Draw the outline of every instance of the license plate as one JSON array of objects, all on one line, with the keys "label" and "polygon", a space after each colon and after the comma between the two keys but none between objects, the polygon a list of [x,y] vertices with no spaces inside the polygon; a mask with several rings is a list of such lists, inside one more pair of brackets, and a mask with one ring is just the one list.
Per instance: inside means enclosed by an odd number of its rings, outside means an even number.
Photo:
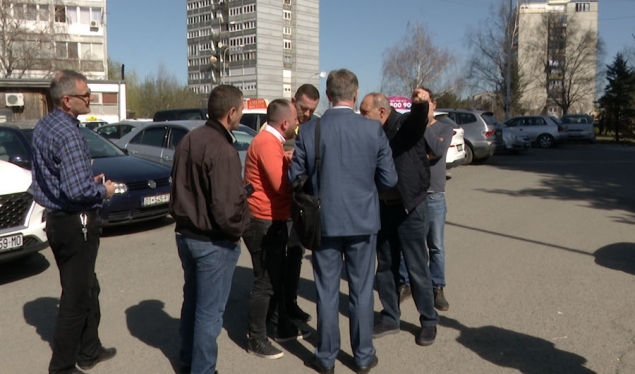
[{"label": "license plate", "polygon": [[158,205],[169,203],[170,199],[170,194],[162,194],[164,195],[159,195],[153,196],[143,197],[142,202],[142,207]]},{"label": "license plate", "polygon": [[12,249],[22,247],[23,245],[23,237],[22,233],[17,235],[4,237],[0,238],[0,252],[8,251]]},{"label": "license plate", "polygon": [[463,145],[457,145],[457,149],[459,152],[463,150]]}]

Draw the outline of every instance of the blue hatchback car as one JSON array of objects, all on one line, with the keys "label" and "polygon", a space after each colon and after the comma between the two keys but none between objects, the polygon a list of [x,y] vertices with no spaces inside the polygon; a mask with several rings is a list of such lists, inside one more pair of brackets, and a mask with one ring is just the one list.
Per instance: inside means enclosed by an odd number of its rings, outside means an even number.
[{"label": "blue hatchback car", "polygon": [[[105,201],[100,212],[104,226],[110,226],[160,218],[167,216],[171,184],[171,168],[160,164],[127,155],[116,146],[90,129],[80,127],[80,131],[88,144],[92,160],[92,170],[94,175],[104,174],[106,179],[112,180],[116,185],[116,191],[114,196]],[[26,154],[12,154],[9,161],[24,168],[31,169],[31,151]],[[23,143],[30,145],[33,131],[32,129],[17,129],[6,127],[0,127],[0,131],[11,131],[19,135]]]}]

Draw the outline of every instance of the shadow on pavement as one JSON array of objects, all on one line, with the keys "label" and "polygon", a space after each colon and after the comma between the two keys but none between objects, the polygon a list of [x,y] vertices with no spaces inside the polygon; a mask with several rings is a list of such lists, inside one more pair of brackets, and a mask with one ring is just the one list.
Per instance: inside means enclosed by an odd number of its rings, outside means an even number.
[{"label": "shadow on pavement", "polygon": [[632,170],[635,166],[633,158],[635,154],[635,149],[625,151],[621,148],[597,145],[576,145],[566,144],[554,149],[544,150],[540,149],[532,150],[532,154],[522,159],[501,155],[492,158],[488,165],[496,168],[536,173],[543,176],[539,187],[518,190],[494,189],[478,189],[488,193],[522,197],[528,196],[556,200],[576,200],[588,202],[589,206],[596,209],[626,211],[632,214],[626,217],[612,217],[618,222],[635,225],[635,197],[632,192],[635,188],[635,175],[624,170]]},{"label": "shadow on pavement", "polygon": [[42,297],[26,303],[23,307],[23,315],[27,323],[32,326],[35,327],[36,331],[43,341],[48,342],[50,347],[53,339],[55,327],[55,323],[58,312],[59,298],[49,297]]},{"label": "shadow on pavement", "polygon": [[596,264],[608,268],[625,272],[630,274],[635,275],[635,243],[615,243],[598,249],[594,254]]},{"label": "shadow on pavement", "polygon": [[170,362],[175,373],[177,373],[180,365],[179,360],[180,340],[179,329],[179,318],[174,318],[164,311],[164,302],[157,300],[144,300],[138,304],[127,309],[126,314],[127,325],[131,335],[148,345],[159,349]]},{"label": "shadow on pavement", "polygon": [[175,222],[173,218],[169,216],[163,218],[142,222],[136,223],[132,223],[119,226],[107,227],[103,228],[102,237],[110,237],[128,235],[146,231],[154,230],[162,228],[171,225]]},{"label": "shadow on pavement", "polygon": [[37,253],[23,258],[18,259],[3,263],[0,263],[0,285],[7,284],[34,276],[44,272],[50,267],[50,263],[43,254]]},{"label": "shadow on pavement", "polygon": [[494,326],[487,326],[475,328],[470,328],[451,318],[440,317],[440,325],[445,327],[454,329],[460,332],[457,342],[476,353],[482,358],[498,366],[515,369],[525,374],[564,373],[589,374],[595,374],[595,372],[585,367],[586,359],[573,353],[557,349],[553,343],[543,339]]}]

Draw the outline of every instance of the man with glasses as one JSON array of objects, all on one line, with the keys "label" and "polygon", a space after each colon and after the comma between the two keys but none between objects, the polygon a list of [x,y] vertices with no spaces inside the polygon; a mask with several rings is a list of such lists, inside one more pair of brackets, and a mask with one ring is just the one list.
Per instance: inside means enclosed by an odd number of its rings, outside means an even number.
[{"label": "man with glasses", "polygon": [[49,374],[80,374],[84,372],[76,367],[86,370],[92,369],[97,363],[115,357],[116,348],[104,348],[99,340],[98,329],[101,315],[99,301],[100,286],[95,273],[95,267],[101,232],[101,222],[98,211],[104,200],[114,195],[115,186],[109,179],[102,184],[103,175],[94,176],[91,169],[91,158],[87,144],[80,132],[78,116],[90,112],[90,93],[85,75],[67,69],[55,75],[50,86],[50,94],[55,108],[38,122],[33,133],[33,193],[36,201],[47,209],[47,237],[59,270],[62,291],[52,344],[53,355],[49,365]]}]

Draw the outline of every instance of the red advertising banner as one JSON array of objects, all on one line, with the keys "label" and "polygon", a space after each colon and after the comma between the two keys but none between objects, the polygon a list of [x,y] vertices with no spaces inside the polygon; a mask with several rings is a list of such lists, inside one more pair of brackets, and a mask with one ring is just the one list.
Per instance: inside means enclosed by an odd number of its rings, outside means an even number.
[{"label": "red advertising banner", "polygon": [[405,97],[401,96],[391,96],[393,97],[388,97],[388,100],[391,106],[397,110],[410,110],[411,108],[412,103],[410,98]]}]

